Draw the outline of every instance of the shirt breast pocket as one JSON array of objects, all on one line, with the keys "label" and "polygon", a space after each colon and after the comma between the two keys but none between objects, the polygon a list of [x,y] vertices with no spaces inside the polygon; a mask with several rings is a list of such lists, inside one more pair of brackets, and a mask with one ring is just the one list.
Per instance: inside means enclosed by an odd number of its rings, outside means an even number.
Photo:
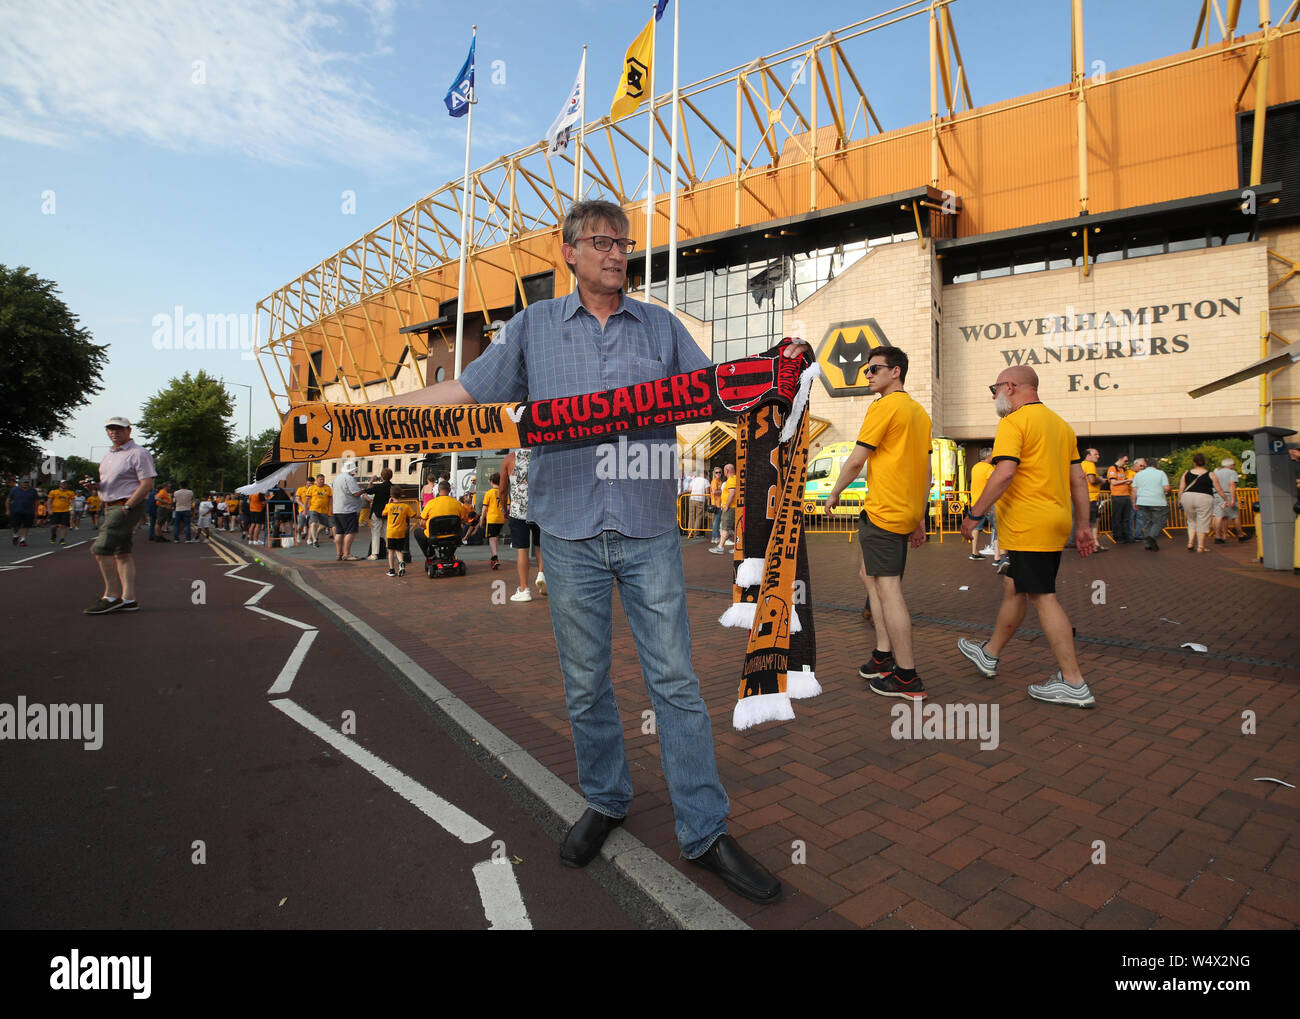
[{"label": "shirt breast pocket", "polygon": [[668,374],[666,365],[658,358],[641,355],[628,355],[611,362],[610,386],[625,386],[660,379]]}]

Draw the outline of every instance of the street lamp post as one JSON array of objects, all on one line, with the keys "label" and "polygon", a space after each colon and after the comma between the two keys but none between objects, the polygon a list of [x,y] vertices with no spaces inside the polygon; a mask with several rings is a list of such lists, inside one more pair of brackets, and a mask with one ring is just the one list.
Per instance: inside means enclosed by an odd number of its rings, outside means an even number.
[{"label": "street lamp post", "polygon": [[246,442],[247,476],[246,483],[251,483],[251,434],[252,412],[252,391],[253,387],[249,384],[232,383],[224,383],[224,379],[222,384],[228,384],[234,386],[239,386],[249,390],[248,423],[248,428]]}]

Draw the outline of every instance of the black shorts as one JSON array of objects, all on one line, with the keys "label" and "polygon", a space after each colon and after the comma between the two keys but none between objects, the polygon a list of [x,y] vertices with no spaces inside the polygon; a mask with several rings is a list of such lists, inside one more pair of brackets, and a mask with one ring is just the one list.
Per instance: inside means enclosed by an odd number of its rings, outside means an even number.
[{"label": "black shorts", "polygon": [[54,512],[50,514],[50,521],[53,526],[68,526],[70,522],[70,511]]},{"label": "black shorts", "polygon": [[14,512],[11,518],[11,527],[16,530],[20,528],[32,528],[34,525],[35,513],[24,513]]},{"label": "black shorts", "polygon": [[532,547],[540,547],[540,530],[537,524],[512,517],[509,520],[511,536],[511,544],[513,548],[526,550]]},{"label": "black shorts", "polygon": [[333,516],[335,534],[345,536],[349,534],[354,534],[358,532],[358,527],[359,513],[335,513]]},{"label": "black shorts", "polygon": [[1099,518],[1099,505],[1098,501],[1094,500],[1089,502],[1089,524],[1098,522]]},{"label": "black shorts", "polygon": [[409,544],[410,532],[400,537],[386,537],[383,539],[384,545],[384,551],[394,551],[405,555],[409,555]]},{"label": "black shorts", "polygon": [[501,523],[490,523],[486,524],[487,532],[488,537],[498,537],[501,533],[503,526]]},{"label": "black shorts", "polygon": [[872,523],[864,510],[858,516],[859,539],[867,576],[902,577],[904,573],[910,535],[894,533],[881,528]]},{"label": "black shorts", "polygon": [[1058,573],[1062,552],[1007,551],[1011,563],[1006,575],[1013,579],[1016,594],[1055,594],[1055,578]]}]

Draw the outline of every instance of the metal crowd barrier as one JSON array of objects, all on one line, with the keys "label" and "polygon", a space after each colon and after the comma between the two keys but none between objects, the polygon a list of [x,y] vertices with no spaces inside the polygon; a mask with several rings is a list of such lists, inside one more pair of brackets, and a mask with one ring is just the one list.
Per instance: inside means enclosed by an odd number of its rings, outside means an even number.
[{"label": "metal crowd barrier", "polygon": [[[841,498],[841,502],[830,514],[813,512],[806,503],[802,526],[810,533],[845,533],[850,541],[856,538],[858,527],[858,516],[864,500],[863,494],[845,492]],[[936,536],[940,542],[955,533],[959,534],[965,510],[971,504],[970,491],[956,491],[928,503],[925,518],[927,535]],[[1253,505],[1258,496],[1258,488],[1237,487],[1238,524],[1243,530],[1255,525]],[[694,531],[689,528],[689,495],[683,493],[678,500],[678,527],[687,535],[711,533],[712,523],[709,514],[705,513],[702,526]],[[1168,498],[1168,515],[1163,534],[1167,536],[1173,531],[1186,529],[1186,519],[1177,494],[1172,491]],[[1111,498],[1103,492],[1099,504],[1099,532],[1114,540],[1111,530]],[[1136,504],[1133,517],[1136,521]]]}]

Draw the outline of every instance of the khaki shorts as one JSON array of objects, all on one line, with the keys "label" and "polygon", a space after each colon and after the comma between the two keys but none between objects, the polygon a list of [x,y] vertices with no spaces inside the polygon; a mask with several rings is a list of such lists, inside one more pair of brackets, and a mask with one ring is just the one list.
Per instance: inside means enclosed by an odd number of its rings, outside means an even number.
[{"label": "khaki shorts", "polygon": [[92,554],[100,556],[117,555],[128,555],[132,553],[134,529],[144,515],[144,504],[139,504],[129,510],[123,505],[105,506],[103,519],[96,539],[91,550]]}]

